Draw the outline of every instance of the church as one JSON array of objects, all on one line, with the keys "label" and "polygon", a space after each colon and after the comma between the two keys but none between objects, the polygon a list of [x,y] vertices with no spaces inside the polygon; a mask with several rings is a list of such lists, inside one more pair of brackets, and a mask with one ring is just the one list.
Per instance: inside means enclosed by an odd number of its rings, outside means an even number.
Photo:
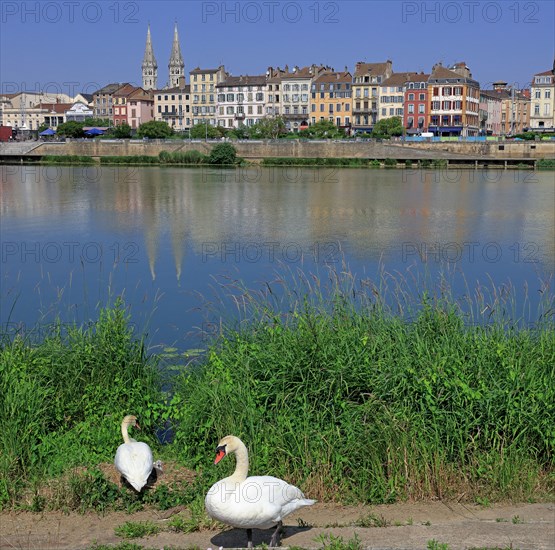
[{"label": "church", "polygon": [[[180,47],[177,26],[177,21],[174,28],[174,34],[172,48],[170,58],[168,65],[169,73],[169,79],[165,87],[160,89],[171,89],[184,85],[185,81],[184,63]],[[154,54],[149,23],[148,27],[146,43],[142,66],[142,86],[144,90],[158,90],[157,82],[158,78],[158,66]]]}]

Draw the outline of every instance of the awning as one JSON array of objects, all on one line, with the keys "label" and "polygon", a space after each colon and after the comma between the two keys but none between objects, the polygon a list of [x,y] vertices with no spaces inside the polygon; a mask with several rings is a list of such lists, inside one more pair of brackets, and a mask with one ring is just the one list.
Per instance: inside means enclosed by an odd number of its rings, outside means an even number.
[{"label": "awning", "polygon": [[53,129],[49,128],[45,130],[44,131],[39,133],[40,136],[48,136],[55,135],[56,133]]}]

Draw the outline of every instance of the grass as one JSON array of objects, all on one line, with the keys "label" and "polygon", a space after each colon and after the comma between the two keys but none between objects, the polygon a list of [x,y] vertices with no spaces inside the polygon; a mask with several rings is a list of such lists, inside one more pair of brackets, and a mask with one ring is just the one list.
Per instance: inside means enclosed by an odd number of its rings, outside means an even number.
[{"label": "grass", "polygon": [[128,521],[121,525],[116,527],[114,531],[117,536],[128,539],[139,538],[154,535],[160,532],[161,528],[151,521],[135,522]]},{"label": "grass", "polygon": [[[329,274],[329,280],[304,277],[269,283],[263,293],[254,293],[235,284],[222,290],[237,307],[234,322],[222,320],[221,334],[195,362],[170,380],[163,380],[156,359],[146,355],[143,339],[132,331],[122,302],[102,310],[97,321],[86,326],[59,327],[38,342],[18,337],[0,340],[0,416],[4,421],[0,436],[0,508],[79,510],[138,509],[147,504],[164,509],[191,504],[191,518],[175,518],[173,529],[189,532],[210,527],[199,496],[233,467],[232,460],[218,469],[210,467],[216,442],[230,432],[242,438],[250,449],[251,473],[275,475],[299,486],[313,499],[351,503],[392,503],[399,500],[466,498],[485,506],[502,499],[525,500],[551,494],[555,486],[555,333],[548,308],[542,322],[533,327],[521,326],[502,315],[481,318],[479,306],[470,315],[445,293],[435,296],[423,291],[412,306],[399,289],[397,306],[387,305],[381,288],[368,281],[356,281],[347,272]],[[174,487],[163,483],[138,496],[110,481],[98,465],[112,460],[121,438],[119,427],[124,414],[136,413],[144,430],[139,437],[153,447],[155,458],[173,456],[199,473],[193,482]],[[162,448],[155,436],[155,429],[170,423],[174,440]],[[363,526],[384,526],[384,518],[368,516],[359,520]]]}]

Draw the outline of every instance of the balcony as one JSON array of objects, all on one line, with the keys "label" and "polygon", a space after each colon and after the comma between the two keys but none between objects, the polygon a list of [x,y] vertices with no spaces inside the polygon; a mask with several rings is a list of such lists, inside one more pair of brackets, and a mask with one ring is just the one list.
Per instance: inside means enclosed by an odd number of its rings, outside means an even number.
[{"label": "balcony", "polygon": [[354,107],[352,112],[356,115],[356,114],[361,115],[368,115],[372,114],[377,113],[377,108],[365,107],[358,108]]},{"label": "balcony", "polygon": [[309,115],[308,113],[292,113],[288,114],[284,114],[283,117],[287,119],[294,120],[301,120],[306,119],[310,116]]},{"label": "balcony", "polygon": [[241,112],[237,112],[239,113],[235,113],[235,119],[241,119],[241,120],[245,118],[245,113]]}]

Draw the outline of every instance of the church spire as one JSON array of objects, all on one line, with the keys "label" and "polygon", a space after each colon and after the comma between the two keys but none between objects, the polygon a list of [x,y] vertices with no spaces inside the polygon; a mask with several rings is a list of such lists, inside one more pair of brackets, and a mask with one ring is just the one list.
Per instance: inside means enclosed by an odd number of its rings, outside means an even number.
[{"label": "church spire", "polygon": [[184,76],[184,63],[180,48],[177,26],[177,22],[175,22],[174,33],[171,55],[168,66],[169,70],[169,87],[171,88],[180,86],[180,78]]},{"label": "church spire", "polygon": [[157,88],[157,63],[154,55],[151,38],[150,28],[150,24],[148,24],[147,37],[144,55],[142,65],[143,89],[147,90]]}]

